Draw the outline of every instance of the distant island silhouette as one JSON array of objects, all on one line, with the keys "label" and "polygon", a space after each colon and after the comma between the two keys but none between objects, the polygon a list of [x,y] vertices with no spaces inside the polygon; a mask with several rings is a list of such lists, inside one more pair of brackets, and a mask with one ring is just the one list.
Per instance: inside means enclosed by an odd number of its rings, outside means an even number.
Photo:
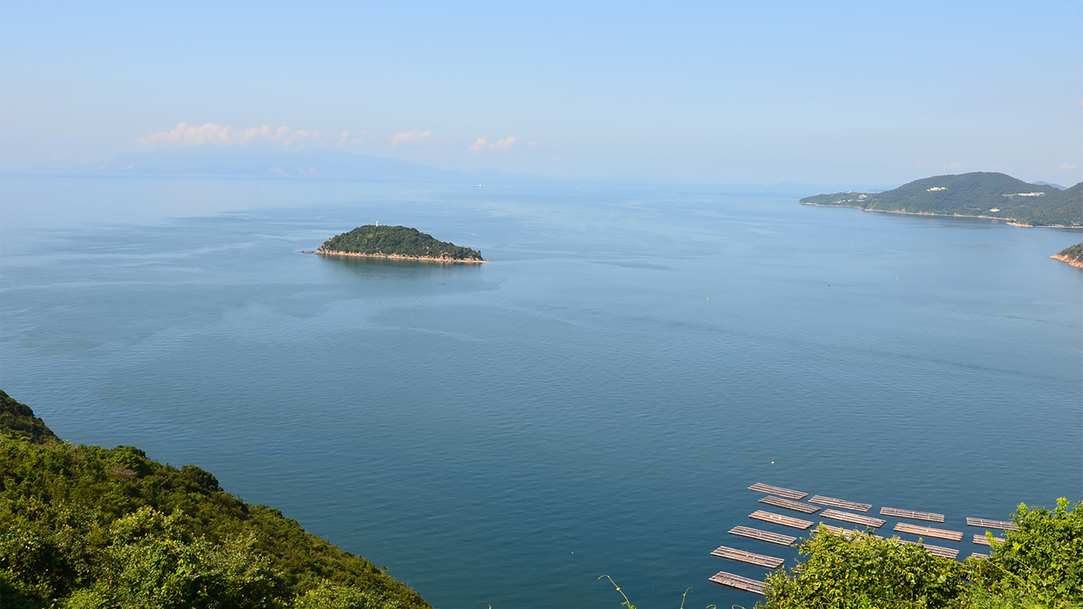
[{"label": "distant island silhouette", "polygon": [[1083,182],[1065,190],[1052,185],[1027,183],[1002,173],[975,172],[963,174],[935,176],[914,181],[892,190],[875,193],[842,192],[812,196],[800,199],[801,204],[821,206],[851,207],[869,211],[905,214],[987,218],[1004,220],[1014,225],[1083,228]]},{"label": "distant island silhouette", "polygon": [[330,238],[312,253],[328,256],[350,256],[413,260],[446,263],[464,263],[469,264],[486,262],[479,251],[438,240],[413,228],[402,226],[381,226],[377,224],[362,226]]}]

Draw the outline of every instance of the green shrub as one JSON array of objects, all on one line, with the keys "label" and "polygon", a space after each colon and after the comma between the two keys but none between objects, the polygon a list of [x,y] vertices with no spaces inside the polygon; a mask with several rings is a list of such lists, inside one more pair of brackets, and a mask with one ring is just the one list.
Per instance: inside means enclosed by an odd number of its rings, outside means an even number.
[{"label": "green shrub", "polygon": [[961,607],[966,594],[966,567],[957,561],[932,555],[921,546],[901,543],[898,539],[882,539],[863,532],[836,534],[821,526],[811,538],[802,542],[799,553],[807,557],[798,570],[779,570],[767,577],[767,602],[759,605],[771,609],[881,609],[897,608],[928,609]]},{"label": "green shrub", "polygon": [[975,599],[1001,598],[1018,604],[1007,606],[1025,606],[1025,602],[1036,603],[1046,607],[1079,607],[1083,596],[1083,501],[1072,504],[1065,498],[1060,498],[1054,511],[1043,508],[1028,509],[1023,503],[1011,517],[1020,530],[1008,532],[1004,542],[997,543],[987,559],[970,561]]}]

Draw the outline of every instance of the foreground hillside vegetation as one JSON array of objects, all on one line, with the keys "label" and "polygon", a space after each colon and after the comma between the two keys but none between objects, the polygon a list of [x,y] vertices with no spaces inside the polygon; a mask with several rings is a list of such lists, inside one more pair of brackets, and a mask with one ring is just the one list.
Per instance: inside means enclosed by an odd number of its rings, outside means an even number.
[{"label": "foreground hillside vegetation", "polygon": [[814,205],[852,207],[868,210],[899,213],[1000,218],[1021,225],[1079,227],[1083,224],[1083,182],[1063,191],[1053,186],[1030,184],[1001,173],[974,172],[965,174],[937,176],[918,180],[888,191],[877,193],[848,192],[817,195],[800,199],[800,203]]},{"label": "foreground hillside vegetation", "polygon": [[1012,518],[1020,530],[1007,533],[1005,542],[995,544],[988,558],[968,558],[965,563],[932,555],[921,547],[860,532],[838,535],[821,527],[799,550],[806,557],[799,571],[782,569],[768,576],[767,602],[756,605],[765,609],[904,609],[968,609],[1053,608],[1066,609],[1083,607],[1083,503],[1072,504],[1062,498],[1055,509],[1020,507]]},{"label": "foreground hillside vegetation", "polygon": [[471,262],[483,262],[482,257],[479,251],[436,240],[430,235],[421,232],[416,229],[403,226],[389,226],[365,225],[327,240],[315,252],[321,254],[354,254],[359,255],[397,257]]},{"label": "foreground hillside vegetation", "polygon": [[[0,605],[5,609],[42,608],[250,609],[429,609],[420,595],[369,562],[310,534],[273,508],[248,504],[221,489],[213,475],[190,464],[179,469],[153,461],[135,447],[105,448],[64,443],[27,407],[0,391]],[[1019,530],[1007,532],[1004,543],[995,542],[988,558],[960,562],[932,555],[920,547],[859,532],[837,535],[822,527],[801,545],[801,569],[782,569],[768,576],[767,601],[756,605],[765,609],[951,609],[1083,609],[1083,504],[1060,499],[1055,509],[1020,507],[1012,517]]]},{"label": "foreground hillside vegetation", "polygon": [[27,407],[0,391],[0,605],[5,609],[48,607],[85,608],[169,608],[424,609],[430,607],[421,596],[371,563],[304,531],[297,522],[270,507],[248,504],[223,490],[213,475],[191,464],[180,469],[151,460],[137,448],[121,446],[113,449],[64,443]]}]

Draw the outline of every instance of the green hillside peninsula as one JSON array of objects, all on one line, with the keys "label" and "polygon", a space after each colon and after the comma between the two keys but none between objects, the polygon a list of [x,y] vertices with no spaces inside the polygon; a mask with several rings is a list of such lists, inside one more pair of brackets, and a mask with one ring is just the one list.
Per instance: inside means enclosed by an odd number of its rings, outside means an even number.
[{"label": "green hillside peninsula", "polygon": [[335,236],[323,243],[315,252],[320,255],[369,257],[433,261],[447,263],[481,263],[486,262],[479,251],[434,239],[431,235],[422,233],[416,229],[403,226],[380,226],[378,224],[361,226],[349,232]]},{"label": "green hillside peninsula", "polygon": [[1083,242],[1069,247],[1050,257],[1050,258],[1062,261],[1074,267],[1083,268]]},{"label": "green hillside peninsula", "polygon": [[432,609],[420,595],[364,558],[349,553],[303,530],[298,523],[270,507],[249,504],[222,489],[213,475],[193,465],[177,468],[151,460],[138,448],[122,446],[113,449],[62,442],[29,408],[0,391],[0,604],[4,609],[55,608],[354,609]]},{"label": "green hillside peninsula", "polygon": [[1083,225],[1083,182],[1065,190],[1048,185],[1030,184],[1001,173],[974,172],[965,174],[937,176],[914,181],[893,190],[877,193],[849,192],[817,195],[800,199],[799,203],[810,205],[849,207],[872,211],[909,214],[993,218],[1005,220],[1012,224],[1022,226],[1045,226],[1079,228]]}]

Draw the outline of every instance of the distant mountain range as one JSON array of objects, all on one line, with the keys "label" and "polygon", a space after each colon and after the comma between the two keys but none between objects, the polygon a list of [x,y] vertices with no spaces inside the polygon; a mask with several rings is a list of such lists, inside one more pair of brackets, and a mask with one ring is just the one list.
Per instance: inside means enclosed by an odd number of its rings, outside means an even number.
[{"label": "distant mountain range", "polygon": [[1051,183],[1043,181],[1037,181],[1033,184],[1040,185],[1046,185],[1051,186],[1060,190],[1065,190],[1068,188],[1055,183]]},{"label": "distant mountain range", "polygon": [[289,151],[249,148],[224,147],[220,148],[194,147],[166,149],[118,155],[106,163],[89,164],[70,161],[56,161],[35,167],[30,173],[58,175],[116,175],[229,177],[286,178],[316,178],[426,182],[471,182],[476,183],[520,180],[520,176],[500,170],[486,169],[464,171],[443,169],[402,160],[337,150],[313,149]]},{"label": "distant mountain range", "polygon": [[937,176],[914,181],[892,190],[875,193],[846,192],[817,195],[800,199],[799,203],[811,205],[852,207],[870,211],[911,214],[998,218],[1020,225],[1036,226],[1081,227],[1083,223],[1083,182],[1067,189],[1044,183],[1031,184],[1001,173],[975,172],[965,174]]}]

